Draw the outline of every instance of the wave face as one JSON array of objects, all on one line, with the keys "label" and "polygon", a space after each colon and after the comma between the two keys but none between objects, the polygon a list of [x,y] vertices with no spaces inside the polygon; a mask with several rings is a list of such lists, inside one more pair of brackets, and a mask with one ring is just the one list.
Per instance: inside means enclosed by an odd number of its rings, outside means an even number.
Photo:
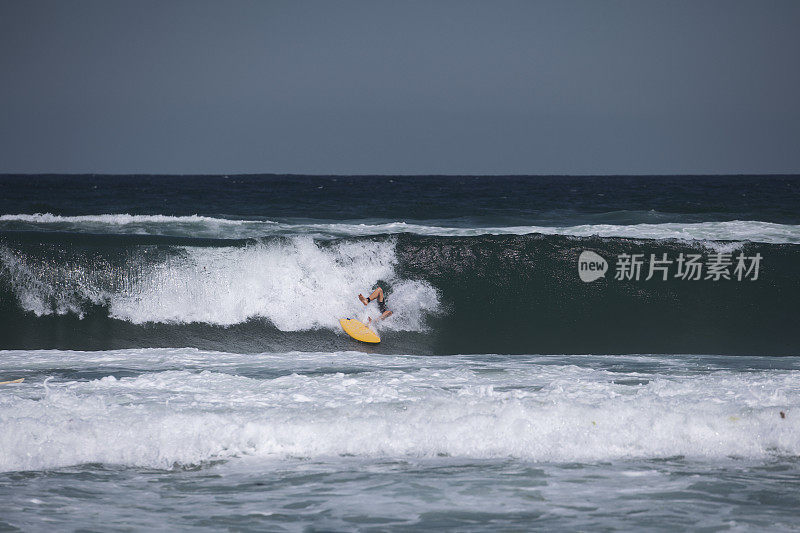
[{"label": "wave face", "polygon": [[[402,234],[321,239],[299,236],[252,239],[206,239],[151,235],[102,235],[77,233],[5,231],[0,238],[0,312],[3,348],[111,349],[150,346],[194,346],[231,351],[347,349],[352,346],[337,324],[345,315],[364,319],[377,313],[373,305],[366,309],[355,297],[380,283],[387,291],[394,316],[378,326],[385,341],[380,350],[409,353],[677,353],[792,354],[800,343],[800,335],[795,327],[800,286],[796,275],[800,249],[792,244],[581,237],[542,234],[454,236]],[[578,254],[587,249],[611,260],[621,253],[655,255],[730,253],[764,257],[758,280],[615,280],[612,273],[592,283],[581,282],[577,269]]]}]

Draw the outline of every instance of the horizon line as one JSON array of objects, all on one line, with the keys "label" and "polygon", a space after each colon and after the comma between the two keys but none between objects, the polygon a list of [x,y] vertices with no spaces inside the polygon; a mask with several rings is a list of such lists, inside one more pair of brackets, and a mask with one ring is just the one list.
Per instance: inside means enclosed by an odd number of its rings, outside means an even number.
[{"label": "horizon line", "polygon": [[735,173],[684,173],[666,174],[662,173],[648,174],[623,173],[617,174],[473,174],[465,173],[441,174],[425,173],[399,174],[367,173],[344,174],[330,173],[286,173],[264,172],[228,173],[139,173],[69,172],[0,172],[0,177],[21,176],[37,177],[42,176],[89,176],[112,177],[257,177],[372,177],[399,178],[437,177],[448,178],[473,177],[509,178],[514,177],[520,178],[525,177],[535,178],[546,177],[712,177],[746,177],[750,176],[795,177],[800,177],[800,171],[795,172]]}]

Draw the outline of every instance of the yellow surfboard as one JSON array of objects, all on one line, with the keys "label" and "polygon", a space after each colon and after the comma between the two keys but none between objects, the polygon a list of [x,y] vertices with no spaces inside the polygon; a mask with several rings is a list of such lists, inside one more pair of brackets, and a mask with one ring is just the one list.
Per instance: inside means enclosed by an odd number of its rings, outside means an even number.
[{"label": "yellow surfboard", "polygon": [[24,381],[24,378],[19,378],[19,379],[8,381],[6,381],[0,382],[0,385],[20,383]]},{"label": "yellow surfboard", "polygon": [[368,343],[379,343],[381,340],[379,336],[365,324],[355,319],[348,318],[344,318],[339,320],[341,326],[346,333],[356,340]]}]

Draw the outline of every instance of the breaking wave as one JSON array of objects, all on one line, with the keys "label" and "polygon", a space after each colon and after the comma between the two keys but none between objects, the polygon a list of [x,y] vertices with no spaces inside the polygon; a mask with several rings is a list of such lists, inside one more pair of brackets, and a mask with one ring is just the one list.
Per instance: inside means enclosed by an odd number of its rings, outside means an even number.
[{"label": "breaking wave", "polygon": [[769,243],[800,243],[800,225],[783,224],[749,220],[739,220],[685,223],[674,222],[619,224],[584,224],[567,226],[549,225],[483,226],[476,227],[450,224],[446,221],[430,222],[376,221],[371,223],[338,221],[334,222],[291,222],[253,219],[245,220],[193,215],[187,216],[112,214],[71,216],[45,214],[0,215],[0,230],[25,231],[57,231],[87,233],[159,235],[185,237],[240,239],[287,235],[304,235],[319,238],[335,238],[407,233],[429,236],[523,235],[536,233],[557,235],[663,239],[747,241]]},{"label": "breaking wave", "polygon": [[[340,317],[377,317],[376,306],[364,307],[356,298],[378,284],[386,289],[394,316],[378,326],[385,341],[379,349],[407,353],[674,353],[793,354],[800,343],[796,322],[800,285],[795,271],[800,252],[797,245],[723,241],[661,240],[541,235],[422,236],[409,233],[328,239],[299,236],[252,239],[207,239],[144,235],[100,235],[71,233],[7,231],[0,238],[0,348],[45,348],[104,349],[144,346],[193,346],[230,351],[345,350],[352,346],[337,324]],[[613,258],[624,253],[676,257],[682,254],[708,255],[716,252],[763,256],[758,280],[681,280],[674,277],[622,282],[613,276]],[[581,282],[576,263],[582,250],[591,250],[612,262],[609,275],[592,283]]]}]

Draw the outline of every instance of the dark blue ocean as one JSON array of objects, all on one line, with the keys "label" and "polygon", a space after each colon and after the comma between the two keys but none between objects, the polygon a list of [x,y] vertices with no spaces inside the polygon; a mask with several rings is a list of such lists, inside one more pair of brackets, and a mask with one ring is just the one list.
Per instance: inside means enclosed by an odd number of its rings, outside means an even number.
[{"label": "dark blue ocean", "polygon": [[[115,529],[349,530],[623,529],[792,530],[800,527],[800,250],[800,176],[472,177],[438,176],[190,176],[2,175],[0,179],[0,381],[23,379],[0,387],[0,530]],[[342,333],[338,318],[377,318],[378,310],[357,300],[380,285],[394,316],[376,325],[381,344],[362,345]]]}]

